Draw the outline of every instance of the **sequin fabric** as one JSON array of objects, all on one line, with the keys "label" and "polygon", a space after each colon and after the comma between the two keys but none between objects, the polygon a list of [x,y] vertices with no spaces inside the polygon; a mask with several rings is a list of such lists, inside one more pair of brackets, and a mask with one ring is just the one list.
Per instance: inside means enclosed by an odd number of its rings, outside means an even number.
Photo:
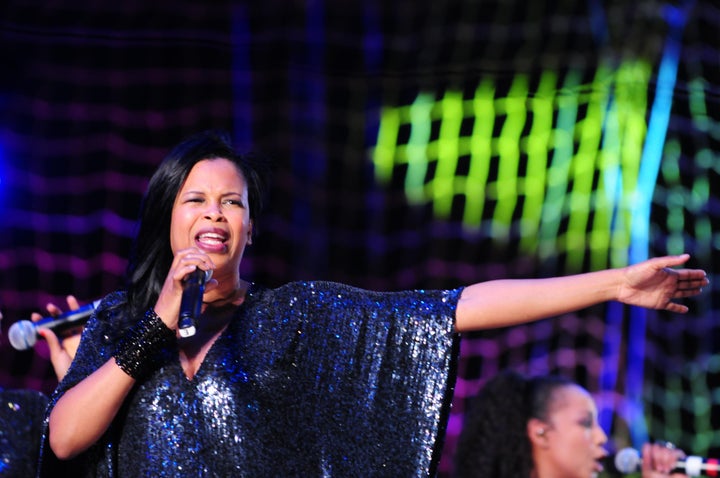
[{"label": "sequin fabric", "polygon": [[0,389],[0,478],[24,478],[34,476],[37,468],[38,454],[40,443],[42,418],[49,399],[42,393],[32,390],[14,390]]},{"label": "sequin fabric", "polygon": [[[453,331],[455,309],[461,290],[433,291],[372,292],[330,282],[294,282],[272,290],[253,285],[229,326],[212,346],[194,378],[189,381],[183,373],[176,350],[170,350],[159,368],[135,387],[112,426],[99,443],[69,463],[74,476],[148,477],[344,477],[361,476],[414,477],[432,474],[439,456],[454,380],[457,338]],[[122,292],[107,297],[86,327],[78,354],[69,372],[52,397],[52,402],[111,357],[114,344],[127,322],[120,312],[102,312],[124,300]],[[43,448],[43,476],[52,476],[56,464],[45,438]]]}]

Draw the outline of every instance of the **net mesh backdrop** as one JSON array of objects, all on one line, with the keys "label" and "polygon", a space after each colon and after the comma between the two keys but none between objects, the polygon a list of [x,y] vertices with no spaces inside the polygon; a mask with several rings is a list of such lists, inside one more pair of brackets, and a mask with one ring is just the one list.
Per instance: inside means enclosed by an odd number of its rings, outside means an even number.
[{"label": "net mesh backdrop", "polygon": [[[465,334],[462,339],[457,383],[439,475],[450,476],[452,451],[462,426],[464,402],[498,371],[509,368],[528,373],[563,373],[590,390],[598,402],[601,423],[617,448],[655,438],[673,441],[694,455],[720,453],[720,398],[714,389],[720,381],[718,290],[714,284],[719,253],[720,91],[720,8],[715,1],[465,1],[229,2],[82,2],[7,0],[0,9],[0,227],[0,300],[5,336],[9,325],[72,293],[85,303],[120,287],[140,200],[150,174],[170,147],[191,133],[210,128],[228,128],[242,149],[259,152],[273,162],[272,190],[242,268],[246,278],[272,286],[296,279],[331,279],[371,289],[450,288],[494,278],[541,277],[622,266],[651,256],[690,252],[689,266],[707,269],[711,284],[684,316],[606,304],[530,325]],[[52,390],[56,383],[44,342],[29,351],[14,351],[4,337],[0,349],[0,387]]]}]

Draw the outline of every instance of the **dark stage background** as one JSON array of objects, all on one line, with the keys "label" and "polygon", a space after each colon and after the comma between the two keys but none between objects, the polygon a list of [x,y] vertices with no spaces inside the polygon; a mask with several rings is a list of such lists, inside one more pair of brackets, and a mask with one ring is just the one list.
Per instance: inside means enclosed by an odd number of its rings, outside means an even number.
[{"label": "dark stage background", "polygon": [[[451,453],[462,423],[464,400],[501,369],[511,368],[530,373],[558,372],[572,377],[594,393],[614,446],[635,445],[650,437],[674,441],[694,455],[720,455],[720,393],[720,327],[717,298],[720,146],[720,8],[716,1],[616,1],[423,0],[192,2],[6,0],[0,7],[0,304],[4,328],[72,292],[85,303],[120,287],[140,199],[148,177],[169,147],[193,132],[216,127],[229,129],[243,148],[265,154],[274,161],[273,191],[244,265],[245,278],[273,286],[295,279],[330,279],[372,289],[449,288],[494,278],[539,277],[620,266],[651,256],[690,252],[690,266],[706,268],[712,284],[684,316],[605,305],[530,325],[463,336],[456,392],[440,474],[449,474]],[[4,339],[0,348],[0,386],[51,391],[55,385],[44,342],[31,351],[15,352]]]}]

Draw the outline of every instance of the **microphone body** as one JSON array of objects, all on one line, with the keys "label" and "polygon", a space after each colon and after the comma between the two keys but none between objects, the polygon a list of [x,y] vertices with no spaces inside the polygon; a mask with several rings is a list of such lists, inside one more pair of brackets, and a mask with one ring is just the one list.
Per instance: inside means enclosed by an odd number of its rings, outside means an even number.
[{"label": "microphone body", "polygon": [[[720,477],[720,460],[695,456],[686,456],[676,462],[673,471],[683,473],[688,476],[701,476]],[[615,455],[614,464],[617,471],[624,474],[634,473],[640,471],[642,466],[642,459],[639,452],[631,448],[624,448]]]},{"label": "microphone body", "polygon": [[205,271],[198,268],[186,276],[183,282],[183,291],[178,322],[178,329],[180,337],[188,337],[193,336],[196,332],[195,321],[200,315],[205,284],[210,278],[212,274],[211,270]]},{"label": "microphone body", "polygon": [[36,322],[28,320],[21,320],[14,323],[8,330],[8,338],[13,348],[20,351],[29,349],[33,347],[37,340],[38,331],[41,329],[49,329],[58,334],[83,324],[88,320],[101,301],[96,299],[96,301],[55,317],[45,317]]}]

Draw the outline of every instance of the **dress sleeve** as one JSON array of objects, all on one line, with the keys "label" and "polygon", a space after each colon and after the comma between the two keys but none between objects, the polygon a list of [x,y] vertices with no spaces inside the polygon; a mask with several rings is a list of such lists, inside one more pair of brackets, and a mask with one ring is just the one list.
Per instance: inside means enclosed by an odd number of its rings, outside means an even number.
[{"label": "dress sleeve", "polygon": [[373,292],[328,282],[303,283],[304,292],[292,295],[305,302],[298,310],[304,310],[300,334],[307,334],[297,362],[303,364],[304,390],[315,390],[314,409],[319,444],[329,466],[341,476],[357,474],[359,470],[387,470],[390,476],[422,476],[433,475],[439,459],[454,386],[458,339],[454,331],[455,311],[461,290],[420,290],[396,292]]}]

